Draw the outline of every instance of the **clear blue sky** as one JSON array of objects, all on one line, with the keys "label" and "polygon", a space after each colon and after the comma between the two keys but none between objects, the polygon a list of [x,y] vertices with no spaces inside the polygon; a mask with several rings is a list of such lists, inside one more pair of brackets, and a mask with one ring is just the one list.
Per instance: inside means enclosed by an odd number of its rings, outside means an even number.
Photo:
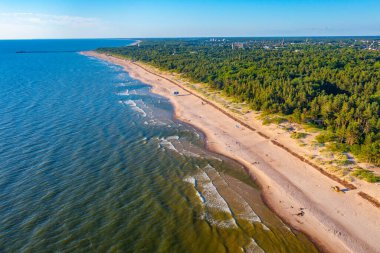
[{"label": "clear blue sky", "polygon": [[313,0],[276,0],[206,0],[178,1],[160,0],[92,0],[0,0],[0,38],[27,38],[128,37],[179,37],[214,36],[293,36],[344,35],[380,35],[380,0]]}]

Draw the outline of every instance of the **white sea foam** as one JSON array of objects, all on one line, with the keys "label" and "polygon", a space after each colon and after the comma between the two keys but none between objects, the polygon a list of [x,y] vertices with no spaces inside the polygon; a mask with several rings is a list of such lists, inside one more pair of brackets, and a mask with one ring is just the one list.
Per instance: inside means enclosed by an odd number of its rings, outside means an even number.
[{"label": "white sea foam", "polygon": [[170,136],[165,139],[169,140],[178,140],[179,138],[179,136]]},{"label": "white sea foam", "polygon": [[205,198],[205,202],[206,206],[213,209],[217,209],[224,212],[230,214],[232,217],[232,212],[224,198],[220,195],[217,189],[205,171],[202,171],[195,176],[195,177],[201,186],[201,193]]},{"label": "white sea foam", "polygon": [[117,93],[115,94],[122,96],[129,96],[129,90],[125,90],[125,91]]},{"label": "white sea foam", "polygon": [[208,214],[210,213],[206,213],[205,216],[205,218],[210,224],[219,228],[235,228],[238,226],[233,218],[225,220],[217,220],[213,218]]},{"label": "white sea foam", "polygon": [[261,249],[258,245],[255,240],[251,238],[250,244],[245,247],[245,252],[248,253],[265,253],[265,252],[262,248]]},{"label": "white sea foam", "polygon": [[283,224],[283,227],[287,229],[292,235],[294,235],[293,231],[289,228],[291,227],[286,226],[288,225]]},{"label": "white sea foam", "polygon": [[[203,217],[206,220],[212,225],[216,226],[220,228],[237,228],[237,224],[227,203],[223,197],[220,194],[210,178],[205,171],[201,170],[195,176],[196,182],[198,182],[199,187],[196,187],[202,202],[208,210]],[[221,220],[220,217],[217,218],[213,216],[215,210],[224,212],[228,215],[225,219]]]},{"label": "white sea foam", "polygon": [[212,156],[211,158],[220,162],[224,161],[223,160],[217,157]]},{"label": "white sea foam", "polygon": [[140,116],[146,117],[147,115],[145,111],[139,107],[137,106],[136,102],[135,102],[132,100],[126,100],[128,101],[124,101],[124,104],[128,105],[132,108],[131,109],[139,113],[140,114],[142,115]]},{"label": "white sea foam", "polygon": [[125,78],[125,74],[123,73],[119,73],[117,77],[119,79],[124,79]]},{"label": "white sea foam", "polygon": [[206,201],[203,195],[197,190],[196,189],[196,194],[203,204],[204,203],[206,202]]},{"label": "white sea foam", "polygon": [[135,102],[132,100],[128,100],[123,102],[126,103],[124,104],[131,106],[132,107],[136,107],[137,106]]},{"label": "white sea foam", "polygon": [[206,201],[203,195],[197,190],[196,185],[197,183],[195,177],[191,176],[187,176],[189,177],[185,177],[183,181],[187,182],[193,185],[194,189],[196,193],[196,195],[201,202],[203,203],[207,202]]},{"label": "white sea foam", "polygon": [[152,119],[148,121],[148,124],[154,126],[166,126],[166,122],[165,124],[164,122],[157,120]]},{"label": "white sea foam", "polygon": [[[261,222],[261,220],[259,216],[254,212],[252,208],[243,197],[235,191],[231,189],[234,193],[234,196],[238,203],[239,203],[240,207],[238,212],[235,212],[235,215],[240,219],[246,220],[250,222]],[[223,185],[223,187],[230,188],[228,184],[215,168],[208,164],[204,169],[212,173],[215,173],[221,181],[220,181]]]},{"label": "white sea foam", "polygon": [[108,67],[113,70],[118,70],[121,68],[119,67],[111,64],[107,64]]},{"label": "white sea foam", "polygon": [[[215,168],[208,164],[208,165],[201,169],[197,166],[199,172],[192,177],[185,178],[185,181],[193,184],[199,199],[206,206],[206,212],[203,218],[206,220],[212,225],[222,228],[237,228],[237,222],[234,217],[251,222],[258,222],[262,224],[264,230],[269,230],[269,228],[262,223],[260,218],[242,196],[230,189],[228,184]],[[234,192],[234,197],[236,201],[233,202],[239,205],[235,211],[234,206],[230,207],[226,200],[220,193],[214,184],[213,180],[218,183],[218,187],[223,187],[223,189],[229,189]],[[222,220],[213,216],[214,210],[222,211],[228,215],[225,219]],[[256,252],[255,250],[250,252]]]},{"label": "white sea foam", "polygon": [[196,181],[194,177],[190,176],[186,177],[185,177],[183,181],[190,183],[195,186]]},{"label": "white sea foam", "polygon": [[139,113],[144,117],[148,116],[147,115],[145,111],[139,107],[135,106],[137,107],[133,107],[132,109],[137,112]]},{"label": "white sea foam", "polygon": [[197,158],[202,157],[200,155],[187,150],[183,150],[182,153],[184,155],[190,157],[195,157]]},{"label": "white sea foam", "polygon": [[162,147],[178,152],[178,151],[171,142],[164,138],[161,138],[160,141],[160,147]]},{"label": "white sea foam", "polygon": [[249,206],[245,206],[246,208],[244,213],[236,215],[241,219],[246,220],[250,222],[261,222],[261,220],[257,215]]}]

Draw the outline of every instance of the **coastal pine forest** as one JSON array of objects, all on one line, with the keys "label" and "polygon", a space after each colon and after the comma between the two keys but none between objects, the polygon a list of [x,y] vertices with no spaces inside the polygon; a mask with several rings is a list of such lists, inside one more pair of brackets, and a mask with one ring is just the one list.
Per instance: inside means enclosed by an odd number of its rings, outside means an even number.
[{"label": "coastal pine forest", "polygon": [[380,164],[380,38],[327,38],[269,38],[263,39],[237,38],[209,39],[167,39],[145,40],[137,46],[98,49],[98,51],[121,55],[132,60],[144,62],[165,70],[179,73],[195,82],[203,82],[249,105],[253,110],[262,111],[266,113],[283,115],[289,120],[299,123],[311,124],[325,130],[317,139],[321,142],[333,143],[335,149],[345,152],[350,152],[362,161]]}]

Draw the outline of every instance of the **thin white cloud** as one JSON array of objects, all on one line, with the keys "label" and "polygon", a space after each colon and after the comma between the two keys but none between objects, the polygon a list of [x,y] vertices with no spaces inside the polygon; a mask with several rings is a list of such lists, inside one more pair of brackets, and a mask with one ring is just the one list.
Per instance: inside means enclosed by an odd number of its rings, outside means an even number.
[{"label": "thin white cloud", "polygon": [[94,18],[88,18],[75,16],[59,15],[54,15],[35,13],[0,13],[0,21],[5,22],[9,24],[18,24],[22,23],[35,24],[47,24],[70,25],[91,25],[95,24],[99,22],[99,20]]},{"label": "thin white cloud", "polygon": [[60,38],[69,37],[73,38],[86,37],[101,37],[103,32],[107,31],[107,25],[99,19],[75,16],[61,15],[55,15],[36,13],[0,13],[0,39],[36,38]]}]

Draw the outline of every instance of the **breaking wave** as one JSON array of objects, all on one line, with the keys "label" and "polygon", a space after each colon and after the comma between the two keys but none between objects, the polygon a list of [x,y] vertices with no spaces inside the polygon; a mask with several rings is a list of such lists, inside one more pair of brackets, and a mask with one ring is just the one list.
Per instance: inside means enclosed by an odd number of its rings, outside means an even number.
[{"label": "breaking wave", "polygon": [[146,117],[147,115],[145,111],[141,108],[137,106],[136,102],[135,102],[132,100],[126,100],[128,101],[123,101],[121,102],[125,105],[131,106],[129,107],[136,112],[138,112],[142,117]]}]

